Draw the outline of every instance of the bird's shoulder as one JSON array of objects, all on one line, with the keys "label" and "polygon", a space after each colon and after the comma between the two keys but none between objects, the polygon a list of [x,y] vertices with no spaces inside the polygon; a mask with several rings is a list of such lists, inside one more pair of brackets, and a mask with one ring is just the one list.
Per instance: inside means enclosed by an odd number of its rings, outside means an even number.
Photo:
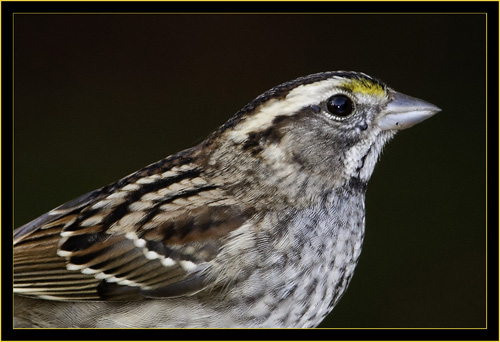
[{"label": "bird's shoulder", "polygon": [[192,148],[150,165],[112,184],[79,197],[51,211],[14,231],[14,258],[15,292],[22,295],[59,300],[122,300],[176,296],[195,293],[207,287],[206,274],[211,262],[217,255],[226,235],[244,224],[252,214],[252,209],[244,206],[236,201],[221,177],[215,178],[207,175],[204,169],[204,157],[197,148]]}]

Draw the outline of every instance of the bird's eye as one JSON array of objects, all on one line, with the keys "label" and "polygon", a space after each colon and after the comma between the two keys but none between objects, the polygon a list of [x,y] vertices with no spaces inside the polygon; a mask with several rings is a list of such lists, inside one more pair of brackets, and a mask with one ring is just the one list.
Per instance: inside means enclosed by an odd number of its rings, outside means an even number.
[{"label": "bird's eye", "polygon": [[338,117],[345,117],[351,114],[354,110],[354,105],[351,99],[344,95],[339,94],[330,97],[326,103],[327,110],[332,114]]}]

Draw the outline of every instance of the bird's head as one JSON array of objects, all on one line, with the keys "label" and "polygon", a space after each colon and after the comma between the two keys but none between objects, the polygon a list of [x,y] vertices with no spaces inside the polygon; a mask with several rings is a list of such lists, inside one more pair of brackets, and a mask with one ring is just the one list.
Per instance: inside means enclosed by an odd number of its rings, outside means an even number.
[{"label": "bird's head", "polygon": [[356,178],[365,183],[369,180],[378,157],[384,144],[399,130],[410,127],[440,111],[438,107],[419,99],[407,96],[390,88],[380,81],[362,73],[341,71],[315,74],[282,84],[264,93],[248,104],[221,128],[218,133],[231,145],[240,150],[245,156],[249,154],[263,163],[268,163],[282,170],[288,168],[291,175],[299,169],[312,173],[325,175],[337,182],[343,182]]}]

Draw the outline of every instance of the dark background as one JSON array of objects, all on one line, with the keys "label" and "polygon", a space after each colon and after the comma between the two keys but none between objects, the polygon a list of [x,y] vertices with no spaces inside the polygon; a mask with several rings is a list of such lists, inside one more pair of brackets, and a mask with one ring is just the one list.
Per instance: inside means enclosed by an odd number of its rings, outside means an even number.
[{"label": "dark background", "polygon": [[278,84],[311,73],[333,70],[356,70],[381,79],[400,92],[424,99],[444,109],[438,115],[398,135],[385,149],[368,188],[365,244],[357,269],[347,292],[321,327],[482,328],[486,324],[486,14],[83,14],[14,14],[14,226],[18,227],[55,207],[84,193],[112,182],[146,165],[197,143],[257,95]]}]

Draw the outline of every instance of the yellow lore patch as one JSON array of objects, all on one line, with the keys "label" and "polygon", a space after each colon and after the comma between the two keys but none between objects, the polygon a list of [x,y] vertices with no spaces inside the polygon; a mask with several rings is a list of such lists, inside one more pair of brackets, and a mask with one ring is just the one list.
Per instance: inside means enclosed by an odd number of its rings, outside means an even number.
[{"label": "yellow lore patch", "polygon": [[359,93],[368,95],[379,96],[384,96],[385,92],[382,86],[377,83],[371,81],[367,79],[357,80],[352,79],[342,83],[342,86],[348,89],[354,93]]}]

